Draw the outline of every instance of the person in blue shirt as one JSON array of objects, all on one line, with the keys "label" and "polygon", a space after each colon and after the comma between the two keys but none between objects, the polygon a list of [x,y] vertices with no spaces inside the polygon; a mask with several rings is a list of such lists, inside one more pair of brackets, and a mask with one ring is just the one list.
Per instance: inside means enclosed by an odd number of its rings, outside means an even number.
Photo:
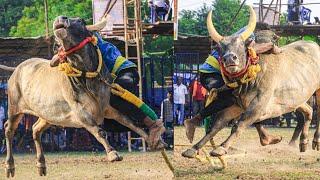
[{"label": "person in blue shirt", "polygon": [[[98,46],[101,52],[103,61],[106,66],[108,70],[114,78],[114,83],[118,84],[125,89],[136,95],[140,94],[139,93],[138,86],[140,78],[138,72],[137,65],[122,56],[118,48],[111,43],[103,40],[99,33],[94,33],[98,40],[97,46]],[[145,126],[149,129],[149,133],[150,139],[157,139],[165,130],[162,120],[153,120],[142,111],[142,110],[118,96],[111,93],[110,101],[110,105],[128,117],[139,126]]]}]

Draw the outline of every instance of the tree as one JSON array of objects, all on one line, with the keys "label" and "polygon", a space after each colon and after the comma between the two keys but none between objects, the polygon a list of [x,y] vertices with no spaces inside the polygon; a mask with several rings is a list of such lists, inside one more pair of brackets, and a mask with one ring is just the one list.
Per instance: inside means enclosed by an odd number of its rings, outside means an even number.
[{"label": "tree", "polygon": [[[232,34],[236,32],[243,27],[247,25],[249,17],[249,12],[247,7],[245,6],[242,8],[237,16],[234,20],[233,25],[229,26],[240,7],[240,1],[236,0],[216,0],[213,4],[213,19],[216,30],[222,34],[220,35],[228,35]],[[224,34],[227,33],[229,34]]]},{"label": "tree", "polygon": [[32,0],[0,0],[0,36],[4,37],[9,35],[10,29],[11,27],[16,25],[18,20],[23,16],[22,12],[25,6],[29,6],[32,4]]},{"label": "tree", "polygon": [[[45,34],[45,24],[44,5],[43,0],[34,0],[32,6],[26,7],[23,10],[23,16],[18,22],[17,26],[12,26],[10,32],[10,36],[25,37],[41,36]],[[55,18],[60,15],[63,15],[71,17],[80,17],[86,20],[87,24],[92,22],[92,7],[91,0],[48,0],[48,8],[49,28],[51,26]],[[52,32],[52,27],[49,31]]]},{"label": "tree", "polygon": [[[208,6],[205,4],[197,10],[182,10],[180,14],[179,25],[179,32],[188,34],[203,35],[208,35],[206,24],[206,19],[207,15],[211,8],[213,9],[213,21],[214,25],[218,32],[219,32],[223,35],[229,35],[236,32],[243,27],[247,25],[248,21],[248,15],[249,11],[246,7],[242,8],[231,26],[230,25],[233,18],[240,7],[241,3],[237,0],[217,0],[212,3],[212,6]],[[228,32],[228,34],[224,33]]]}]

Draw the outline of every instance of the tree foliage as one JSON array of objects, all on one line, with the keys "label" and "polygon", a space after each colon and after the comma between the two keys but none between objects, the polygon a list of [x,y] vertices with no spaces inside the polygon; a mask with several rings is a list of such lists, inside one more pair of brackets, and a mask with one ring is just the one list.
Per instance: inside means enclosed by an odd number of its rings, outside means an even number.
[{"label": "tree foliage", "polygon": [[23,13],[22,12],[25,7],[25,6],[29,6],[32,4],[32,0],[0,0],[0,36],[4,36],[2,37],[8,36],[10,31],[10,27],[14,26],[16,25],[18,20],[22,17]]},{"label": "tree foliage", "polygon": [[[45,17],[44,4],[43,0],[33,0],[33,6],[25,7],[22,12],[23,16],[21,18],[18,22],[16,26],[11,27],[10,36],[25,37],[41,36],[45,34]],[[84,19],[89,23],[93,22],[92,21],[92,5],[91,0],[48,0],[48,8],[49,28],[51,32],[52,30],[51,26],[55,18],[60,15],[63,15],[71,17],[80,17]]]},{"label": "tree foliage", "polygon": [[179,32],[189,34],[204,35],[208,35],[206,24],[206,18],[209,11],[211,8],[213,11],[213,21],[214,25],[218,32],[224,35],[229,35],[236,32],[241,28],[247,25],[248,21],[248,11],[247,7],[242,8],[231,26],[230,25],[233,18],[240,7],[240,1],[236,0],[217,0],[213,1],[212,5],[208,6],[205,4],[197,10],[182,10],[180,14],[179,27]]}]

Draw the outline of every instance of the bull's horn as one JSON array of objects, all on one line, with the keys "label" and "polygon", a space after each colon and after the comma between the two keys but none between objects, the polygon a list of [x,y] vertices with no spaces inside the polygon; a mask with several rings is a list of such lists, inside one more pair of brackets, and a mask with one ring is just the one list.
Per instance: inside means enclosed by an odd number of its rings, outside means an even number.
[{"label": "bull's horn", "polygon": [[212,22],[212,12],[211,10],[208,14],[207,19],[207,28],[212,40],[213,40],[217,43],[219,43],[223,38],[223,36],[222,36],[218,33],[214,27],[213,23]]},{"label": "bull's horn", "polygon": [[250,15],[249,22],[247,26],[245,31],[240,35],[241,37],[244,41],[248,38],[249,38],[252,33],[254,32],[256,25],[256,15],[254,9],[253,10],[252,6],[249,6]]},{"label": "bull's horn", "polygon": [[100,21],[95,24],[91,25],[87,25],[86,28],[90,31],[99,31],[101,30],[106,26],[108,17],[103,17]]}]

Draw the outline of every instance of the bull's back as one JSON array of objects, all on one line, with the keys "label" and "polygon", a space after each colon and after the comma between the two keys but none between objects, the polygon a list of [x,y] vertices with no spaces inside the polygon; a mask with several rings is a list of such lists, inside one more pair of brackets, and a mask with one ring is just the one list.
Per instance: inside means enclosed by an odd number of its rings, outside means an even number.
[{"label": "bull's back", "polygon": [[306,101],[320,86],[320,48],[316,43],[304,41],[299,41],[283,47],[283,52],[279,54],[275,55],[266,55],[262,56],[264,63],[263,63],[266,68],[265,77],[261,80],[266,82],[264,84],[273,84],[275,102],[280,104],[287,105],[291,105],[300,104]]},{"label": "bull's back", "polygon": [[[13,93],[20,93],[19,96],[23,98],[23,103],[27,107],[22,107],[36,113],[35,114],[44,118],[49,118],[54,114],[64,114],[69,112],[70,108],[65,100],[64,96],[66,87],[65,86],[69,84],[66,76],[60,72],[55,68],[50,67],[48,60],[37,58],[33,58],[25,61],[18,66],[12,75],[9,80],[9,90]],[[60,86],[64,83],[64,87]]]}]

